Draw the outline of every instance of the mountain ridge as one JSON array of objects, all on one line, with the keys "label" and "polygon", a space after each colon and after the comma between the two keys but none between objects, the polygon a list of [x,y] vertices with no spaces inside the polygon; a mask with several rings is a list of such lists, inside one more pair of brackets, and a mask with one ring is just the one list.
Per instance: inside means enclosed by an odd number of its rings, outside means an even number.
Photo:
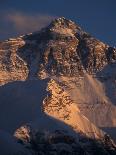
[{"label": "mountain ridge", "polygon": [[[77,133],[81,131],[83,133],[88,137],[95,139],[102,139],[106,134],[99,128],[104,127],[116,127],[116,109],[115,104],[116,98],[115,94],[116,90],[115,84],[116,78],[116,49],[105,44],[94,38],[89,34],[85,32],[77,25],[73,22],[62,17],[54,20],[48,27],[42,29],[41,31],[10,39],[0,43],[0,85],[7,85],[7,83],[12,83],[16,81],[38,81],[38,88],[41,92],[44,97],[42,105],[38,108],[42,110],[48,117],[52,117],[55,119],[65,123],[73,128]],[[34,90],[32,86],[28,86],[28,82],[24,89],[24,95],[20,96],[19,102],[13,95],[11,98],[11,103],[15,98],[15,102],[20,104],[23,101],[25,104],[25,95],[28,94],[26,89],[30,89]],[[44,92],[41,83],[46,79],[50,79],[46,82],[45,87],[47,91],[47,97]],[[18,92],[18,85],[13,86],[15,91],[15,95],[21,94],[21,87]],[[44,118],[40,111],[40,116],[38,115],[39,119]],[[19,140],[20,138],[20,134],[14,134]],[[29,103],[34,101],[30,97]],[[23,130],[20,128],[15,131],[20,133],[20,129]],[[3,98],[4,103],[8,102]],[[40,123],[42,122],[38,120]]]}]

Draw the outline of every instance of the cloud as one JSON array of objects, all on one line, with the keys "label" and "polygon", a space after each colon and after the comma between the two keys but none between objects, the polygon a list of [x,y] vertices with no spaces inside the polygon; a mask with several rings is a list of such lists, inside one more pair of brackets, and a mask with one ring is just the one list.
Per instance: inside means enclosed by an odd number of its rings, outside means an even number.
[{"label": "cloud", "polygon": [[57,17],[55,16],[53,16],[46,14],[37,13],[31,14],[19,11],[8,10],[6,11],[0,11],[0,40],[4,40],[9,38],[12,37],[16,37],[20,35],[22,35],[28,33],[29,33],[40,30],[43,27],[47,26],[51,21],[52,20]]},{"label": "cloud", "polygon": [[54,19],[56,17],[48,15],[38,14],[31,15],[19,12],[12,12],[14,13],[10,13],[6,15],[5,16],[5,20],[10,23],[10,25],[14,31],[16,31],[18,33],[27,33],[39,30],[43,27],[44,27],[50,23],[50,21]]}]

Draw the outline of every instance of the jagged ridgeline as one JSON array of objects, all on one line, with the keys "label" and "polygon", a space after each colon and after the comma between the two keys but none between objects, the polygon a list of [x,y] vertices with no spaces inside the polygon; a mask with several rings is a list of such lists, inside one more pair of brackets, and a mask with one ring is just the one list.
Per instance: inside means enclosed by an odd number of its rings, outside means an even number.
[{"label": "jagged ridgeline", "polygon": [[[37,75],[45,74],[56,75],[73,76],[83,74],[83,70],[85,70],[89,73],[95,73],[103,69],[103,67],[114,62],[116,58],[116,49],[105,44],[94,38],[89,34],[85,32],[78,26],[73,22],[64,18],[58,18],[52,22],[49,26],[43,29],[39,32],[37,32],[19,37],[19,38],[10,39],[0,43],[1,57],[1,64],[0,68],[1,68],[2,75],[6,74],[2,81],[2,76],[1,78],[1,83],[4,83],[6,78],[6,82],[11,80],[12,81],[20,79],[25,80],[30,74]],[[44,74],[43,72],[44,69]],[[10,76],[9,74],[10,71]]]},{"label": "jagged ridgeline", "polygon": [[[94,155],[116,155],[116,147],[114,142],[116,139],[116,132],[113,131],[116,129],[116,94],[115,96],[116,88],[116,48],[111,47],[95,38],[81,28],[75,23],[62,17],[52,21],[48,26],[39,31],[0,42],[0,96],[1,100],[0,115],[0,128],[14,133],[14,137],[16,138],[16,143],[22,147],[27,148],[30,154],[44,154],[49,155],[53,154],[64,155],[83,155],[87,154]],[[6,111],[11,122],[8,127],[9,121],[2,119],[7,117],[5,115]],[[9,110],[6,110],[5,105],[7,105]],[[35,108],[37,115],[33,113]],[[12,110],[15,106],[15,112]]]}]

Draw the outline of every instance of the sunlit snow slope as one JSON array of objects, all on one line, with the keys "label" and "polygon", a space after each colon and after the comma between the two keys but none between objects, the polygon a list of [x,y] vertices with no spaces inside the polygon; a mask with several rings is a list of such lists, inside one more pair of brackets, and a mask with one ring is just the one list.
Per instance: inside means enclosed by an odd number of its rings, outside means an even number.
[{"label": "sunlit snow slope", "polygon": [[[49,131],[59,129],[67,129],[70,133],[78,135],[80,132],[91,138],[96,139],[102,138],[105,134],[101,129],[111,129],[109,133],[115,139],[114,135],[112,133],[112,129],[116,129],[116,49],[107,45],[96,39],[89,34],[85,32],[77,25],[73,22],[62,17],[55,20],[47,27],[42,29],[41,31],[14,38],[9,39],[0,43],[0,117],[0,129],[13,133],[16,130],[15,134],[19,139],[20,135],[20,127],[30,122],[30,126],[35,130],[38,129],[42,131]],[[15,129],[19,128],[19,130]]]}]

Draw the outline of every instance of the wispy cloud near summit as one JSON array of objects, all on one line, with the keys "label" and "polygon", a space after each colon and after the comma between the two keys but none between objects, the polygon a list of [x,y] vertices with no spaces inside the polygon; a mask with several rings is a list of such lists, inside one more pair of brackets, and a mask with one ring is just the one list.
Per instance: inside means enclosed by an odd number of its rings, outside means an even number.
[{"label": "wispy cloud near summit", "polygon": [[[5,36],[5,35],[10,37],[10,34],[12,34],[12,36],[20,35],[36,31],[40,30],[41,28],[47,26],[50,22],[52,20],[57,17],[53,16],[52,16],[45,14],[38,14],[40,13],[34,14],[27,14],[23,12],[21,12],[11,11],[6,13],[1,16],[1,29],[0,34]],[[6,30],[7,28],[7,32]]]},{"label": "wispy cloud near summit", "polygon": [[23,33],[21,32],[25,33],[33,31],[38,30],[47,25],[51,20],[55,18],[55,17],[49,15],[45,15],[41,14],[30,15],[23,13],[18,12],[14,12],[10,14],[5,17],[8,21],[12,23],[13,28],[17,31]]}]

